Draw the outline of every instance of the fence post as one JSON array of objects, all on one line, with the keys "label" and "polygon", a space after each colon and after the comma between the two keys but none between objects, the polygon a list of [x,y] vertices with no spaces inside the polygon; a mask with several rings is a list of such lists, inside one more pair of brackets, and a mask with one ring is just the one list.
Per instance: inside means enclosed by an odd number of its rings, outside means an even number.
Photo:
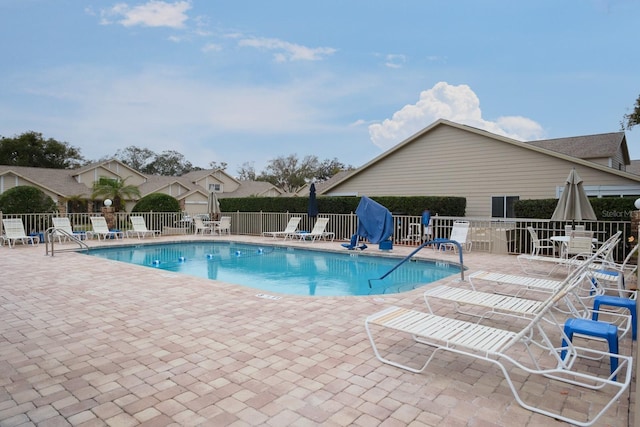
[{"label": "fence post", "polygon": [[[638,244],[640,237],[639,231],[640,217],[640,199],[637,199],[634,203],[636,210],[631,212],[631,235],[637,240],[634,243]],[[635,396],[636,396],[635,403],[635,417],[640,416],[640,400],[638,398],[640,391],[640,386],[636,379]],[[640,369],[640,361],[639,352],[640,348],[639,341],[635,341],[635,353],[636,367],[635,365],[636,374]],[[636,293],[640,283],[640,272],[636,271]],[[637,315],[640,315],[640,309],[636,304]],[[636,260],[636,265],[638,265],[638,260],[640,260],[640,256],[638,256]],[[637,423],[637,417],[636,419],[636,425]]]}]

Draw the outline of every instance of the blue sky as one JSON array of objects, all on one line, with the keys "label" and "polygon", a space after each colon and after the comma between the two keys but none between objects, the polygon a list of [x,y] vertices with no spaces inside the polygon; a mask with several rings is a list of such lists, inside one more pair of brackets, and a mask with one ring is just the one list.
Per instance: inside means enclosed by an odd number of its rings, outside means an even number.
[{"label": "blue sky", "polygon": [[[320,160],[336,158],[344,163],[358,167],[441,117],[523,140],[566,137],[619,131],[623,115],[631,110],[640,92],[640,54],[637,47],[640,0],[435,1],[431,0],[216,1],[212,0],[154,1],[0,0],[0,136],[12,137],[31,130],[79,148],[87,159],[96,160],[132,145],[157,151],[176,150],[196,166],[207,167],[211,161],[228,163],[232,176],[246,161],[259,172],[275,157],[316,155]],[[640,159],[640,128],[626,133],[632,159]]]}]

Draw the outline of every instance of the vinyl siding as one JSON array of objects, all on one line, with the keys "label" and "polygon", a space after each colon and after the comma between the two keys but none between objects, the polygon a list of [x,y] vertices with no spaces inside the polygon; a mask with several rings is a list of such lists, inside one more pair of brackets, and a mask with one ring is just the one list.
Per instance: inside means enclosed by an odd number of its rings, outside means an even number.
[{"label": "vinyl siding", "polygon": [[412,196],[416,195],[433,196],[458,196],[467,198],[466,216],[491,216],[491,196],[518,196],[522,199],[556,198],[556,187],[563,185],[570,170],[574,166],[586,185],[638,185],[637,181],[627,179],[530,149],[455,127],[437,126],[367,167],[346,181],[331,189],[327,194],[350,193],[369,196],[384,195]]}]

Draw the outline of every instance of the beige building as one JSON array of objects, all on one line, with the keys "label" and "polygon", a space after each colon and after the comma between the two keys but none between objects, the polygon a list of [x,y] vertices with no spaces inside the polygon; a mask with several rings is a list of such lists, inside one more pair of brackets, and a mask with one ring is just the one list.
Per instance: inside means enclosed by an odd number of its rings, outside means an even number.
[{"label": "beige building", "polygon": [[[342,172],[326,182],[315,184],[319,195],[385,196],[458,196],[467,198],[467,217],[512,217],[513,202],[520,199],[558,198],[571,168],[576,168],[583,181],[588,195],[594,197],[640,196],[640,179],[638,163],[630,160],[624,132],[527,142],[523,142],[445,120],[439,120],[352,172]],[[92,184],[103,177],[126,179],[126,183],[138,186],[142,196],[154,193],[164,193],[177,198],[183,211],[196,214],[207,212],[209,192],[215,192],[219,198],[258,196],[262,197],[307,196],[309,190],[307,185],[294,194],[288,194],[269,183],[237,180],[222,170],[208,170],[194,171],[179,177],[145,175],[116,160],[107,160],[71,170],[19,167],[0,165],[0,193],[19,185],[28,185],[40,188],[56,202],[61,213],[69,211],[70,201],[77,199],[90,200],[89,212],[99,212],[103,200],[91,200]],[[129,212],[137,200],[127,201],[126,208]]]},{"label": "beige building", "polygon": [[566,179],[571,169],[576,169],[589,196],[602,197],[640,196],[640,175],[625,171],[630,162],[624,132],[531,142],[523,142],[445,120],[439,120],[400,143],[340,180],[322,189],[321,194],[329,196],[345,195],[362,196],[454,196],[465,197],[467,201],[466,217],[512,217],[512,207],[515,200],[557,198],[561,193]]},{"label": "beige building", "polygon": [[[183,211],[195,214],[207,212],[209,192],[215,192],[219,198],[256,196],[275,197],[283,193],[272,184],[261,182],[239,181],[222,170],[208,170],[194,171],[179,177],[148,175],[143,174],[117,160],[107,160],[71,170],[8,166],[0,164],[0,194],[14,187],[24,185],[36,187],[40,189],[53,199],[61,213],[70,212],[71,201],[81,199],[89,201],[88,212],[99,212],[104,200],[91,200],[93,184],[101,178],[123,179],[127,185],[134,185],[138,187],[142,197],[154,193],[162,193],[170,195],[178,200]],[[128,200],[124,209],[130,212],[137,200]]]}]

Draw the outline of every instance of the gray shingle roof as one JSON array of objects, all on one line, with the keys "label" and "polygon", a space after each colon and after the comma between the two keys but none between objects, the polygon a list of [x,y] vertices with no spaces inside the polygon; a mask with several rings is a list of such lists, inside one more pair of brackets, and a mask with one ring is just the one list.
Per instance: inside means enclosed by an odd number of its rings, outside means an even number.
[{"label": "gray shingle roof", "polygon": [[631,160],[630,164],[626,166],[626,172],[632,173],[638,175],[640,175],[640,160]]},{"label": "gray shingle roof", "polygon": [[[269,191],[273,189],[278,189],[272,184],[267,182],[261,181],[249,181],[243,180],[239,181],[241,185],[238,189],[232,192],[227,192],[220,194],[220,198],[235,198],[257,196],[261,196],[265,194]],[[279,189],[278,192],[282,192]]]},{"label": "gray shingle roof", "polygon": [[90,197],[92,190],[85,185],[77,182],[74,177],[78,171],[77,169],[53,169],[17,166],[0,165],[0,176],[12,172],[19,175],[32,182],[44,188],[46,188],[64,197],[77,196]]},{"label": "gray shingle roof", "polygon": [[[542,148],[558,152],[575,157],[587,160],[595,158],[612,157],[616,156],[619,149],[624,143],[623,152],[628,155],[625,132],[617,132],[611,133],[573,137],[533,141],[530,141],[529,144]],[[630,162],[627,157],[624,162]]]}]

